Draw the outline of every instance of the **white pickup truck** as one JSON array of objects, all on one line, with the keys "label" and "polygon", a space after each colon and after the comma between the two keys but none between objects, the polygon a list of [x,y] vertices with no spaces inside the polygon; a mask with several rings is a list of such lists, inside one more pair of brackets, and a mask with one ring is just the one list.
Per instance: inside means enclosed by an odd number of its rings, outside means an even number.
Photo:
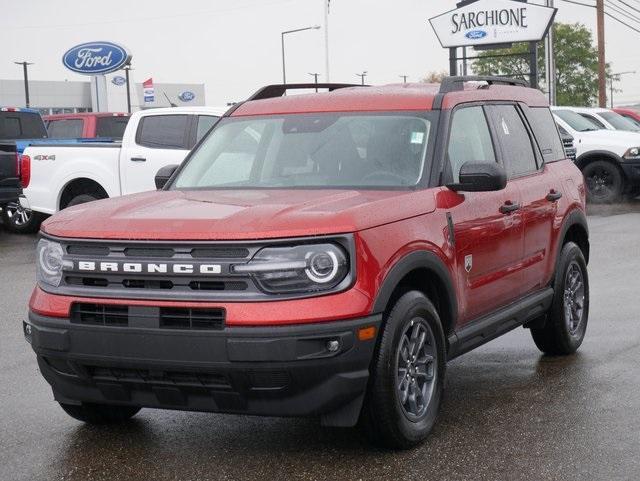
[{"label": "white pickup truck", "polygon": [[587,197],[591,202],[600,203],[609,203],[617,201],[624,193],[633,196],[640,194],[640,133],[620,130],[611,130],[601,127],[590,119],[582,115],[580,111],[587,110],[571,107],[552,107],[557,124],[574,138],[574,145],[577,150],[576,164],[584,174],[587,191]]},{"label": "white pickup truck", "polygon": [[154,178],[159,168],[172,164],[180,164],[192,148],[226,110],[226,108],[192,107],[175,107],[140,111],[133,114],[128,123],[121,142],[80,144],[43,144],[27,147],[23,155],[23,163],[30,164],[31,178],[20,204],[23,215],[11,216],[16,221],[7,227],[16,232],[35,232],[45,217],[69,206],[104,198],[113,197],[155,189]]}]

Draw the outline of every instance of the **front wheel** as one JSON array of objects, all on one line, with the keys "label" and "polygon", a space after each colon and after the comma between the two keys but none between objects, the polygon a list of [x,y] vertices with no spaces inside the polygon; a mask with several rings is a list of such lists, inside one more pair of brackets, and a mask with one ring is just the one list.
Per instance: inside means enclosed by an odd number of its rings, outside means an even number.
[{"label": "front wheel", "polygon": [[18,202],[12,202],[2,207],[2,217],[3,223],[6,229],[15,233],[24,234],[37,232],[42,222],[46,216],[44,215],[25,208]]},{"label": "front wheel", "polygon": [[586,262],[579,246],[572,242],[568,242],[562,248],[554,283],[554,297],[543,328],[531,328],[531,334],[536,345],[542,352],[552,355],[565,355],[574,353],[581,345],[586,333],[588,319],[589,301],[589,287]]},{"label": "front wheel", "polygon": [[434,426],[442,398],[446,361],[444,335],[439,316],[433,304],[419,291],[411,291],[400,297],[388,315],[377,352],[373,361],[371,377],[361,421],[367,433],[374,443],[397,449],[407,449],[424,440]]},{"label": "front wheel", "polygon": [[597,161],[589,163],[584,169],[583,172],[587,189],[587,197],[589,201],[596,203],[611,203],[619,200],[624,190],[624,178],[619,168],[611,162],[605,161]]},{"label": "front wheel", "polygon": [[77,420],[90,424],[115,424],[125,422],[139,412],[141,408],[133,406],[123,406],[88,403],[83,403],[79,405],[60,403],[60,405],[67,414]]}]

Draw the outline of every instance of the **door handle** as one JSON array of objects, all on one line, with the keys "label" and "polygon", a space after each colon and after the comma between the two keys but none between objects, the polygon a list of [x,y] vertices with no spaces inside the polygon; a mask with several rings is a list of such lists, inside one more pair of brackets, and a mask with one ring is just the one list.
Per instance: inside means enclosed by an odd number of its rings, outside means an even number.
[{"label": "door handle", "polygon": [[509,214],[516,211],[520,209],[522,207],[518,204],[515,204],[510,201],[506,201],[499,209],[500,213],[505,214]]},{"label": "door handle", "polygon": [[134,162],[146,162],[146,158],[142,157],[132,157],[130,160]]},{"label": "door handle", "polygon": [[561,198],[563,194],[553,189],[552,189],[546,197],[546,200],[551,201],[549,202],[554,202],[560,199]]}]

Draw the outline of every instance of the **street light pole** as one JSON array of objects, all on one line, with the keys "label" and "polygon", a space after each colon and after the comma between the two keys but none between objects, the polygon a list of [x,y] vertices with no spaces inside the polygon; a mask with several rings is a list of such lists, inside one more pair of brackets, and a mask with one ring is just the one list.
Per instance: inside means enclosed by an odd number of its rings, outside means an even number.
[{"label": "street light pole", "polygon": [[293,33],[300,32],[308,30],[316,30],[322,28],[318,25],[313,26],[295,29],[281,32],[281,39],[282,61],[283,84],[286,84],[286,75],[285,54],[285,35]]},{"label": "street light pole", "polygon": [[22,61],[24,62],[14,62],[15,64],[24,66],[23,67],[24,86],[25,92],[25,105],[27,108],[30,107],[29,84],[28,81],[28,67],[29,65],[33,65],[34,64],[26,61]]},{"label": "street light pole", "polygon": [[406,85],[407,81],[408,76],[406,75],[399,75],[399,77],[403,79],[403,83],[405,83]]},{"label": "street light pole", "polygon": [[127,109],[127,110],[130,115],[131,111],[131,106],[130,85],[130,74],[131,66],[129,62],[124,68],[125,72],[126,84]]},{"label": "street light pole", "polygon": [[354,74],[357,76],[361,78],[361,83],[364,87],[365,83],[365,79],[368,74],[368,72],[366,71],[364,71],[360,74]]}]

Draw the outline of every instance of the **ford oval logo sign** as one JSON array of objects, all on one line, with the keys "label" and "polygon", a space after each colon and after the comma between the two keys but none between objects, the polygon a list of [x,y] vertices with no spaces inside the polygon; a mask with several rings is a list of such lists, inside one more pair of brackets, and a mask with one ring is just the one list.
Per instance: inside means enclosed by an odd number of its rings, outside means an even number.
[{"label": "ford oval logo sign", "polygon": [[467,32],[465,35],[465,37],[472,40],[476,40],[481,39],[487,36],[487,32],[483,30],[474,30]]},{"label": "ford oval logo sign", "polygon": [[109,42],[91,42],[78,45],[70,49],[64,54],[62,59],[63,63],[68,69],[77,73],[88,75],[100,75],[115,71],[120,69],[130,61],[131,56],[125,48],[119,45]]},{"label": "ford oval logo sign", "polygon": [[113,84],[117,86],[122,86],[126,84],[126,78],[122,76],[114,76],[111,81],[112,83]]},{"label": "ford oval logo sign", "polygon": [[191,101],[195,99],[195,93],[194,93],[190,91],[184,91],[178,95],[178,97],[181,101],[186,102],[187,102]]}]

